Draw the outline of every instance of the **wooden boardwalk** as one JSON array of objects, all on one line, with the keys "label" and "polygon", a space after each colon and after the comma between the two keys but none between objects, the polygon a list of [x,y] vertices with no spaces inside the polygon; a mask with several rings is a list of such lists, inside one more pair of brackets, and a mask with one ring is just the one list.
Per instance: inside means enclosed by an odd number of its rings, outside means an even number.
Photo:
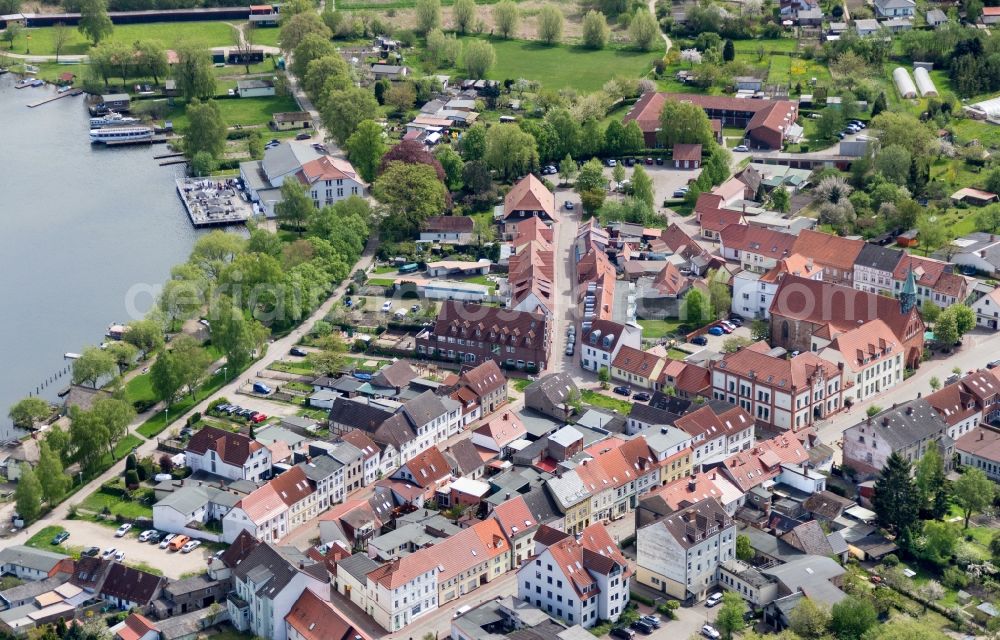
[{"label": "wooden boardwalk", "polygon": [[78,88],[53,96],[31,103],[27,104],[27,107],[33,108],[67,97],[77,96],[82,94],[83,90]]}]

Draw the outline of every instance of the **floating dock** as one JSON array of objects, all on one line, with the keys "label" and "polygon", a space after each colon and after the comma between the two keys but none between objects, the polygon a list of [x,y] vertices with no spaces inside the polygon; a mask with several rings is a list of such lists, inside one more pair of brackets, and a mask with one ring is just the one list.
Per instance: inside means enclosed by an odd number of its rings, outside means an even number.
[{"label": "floating dock", "polygon": [[175,180],[178,194],[184,205],[192,224],[197,228],[233,225],[245,223],[254,214],[253,205],[244,199],[231,178],[183,178]]},{"label": "floating dock", "polygon": [[83,89],[74,89],[56,95],[25,105],[29,108],[33,108],[67,97],[79,96],[83,93]]}]

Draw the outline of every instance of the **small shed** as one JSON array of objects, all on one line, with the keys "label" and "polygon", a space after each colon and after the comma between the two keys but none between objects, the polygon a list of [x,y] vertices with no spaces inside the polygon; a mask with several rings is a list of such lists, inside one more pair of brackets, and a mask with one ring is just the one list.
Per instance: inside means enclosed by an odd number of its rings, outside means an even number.
[{"label": "small shed", "polygon": [[72,85],[76,78],[76,75],[70,72],[64,72],[59,75],[59,84],[64,85]]},{"label": "small shed", "polygon": [[271,124],[274,129],[279,130],[306,129],[312,127],[312,118],[308,112],[279,112],[273,114]]},{"label": "small shed", "polygon": [[237,80],[237,93],[240,98],[257,97],[269,97],[275,95],[275,86],[273,81],[269,79],[252,79],[248,80]]},{"label": "small shed", "polygon": [[679,169],[696,169],[700,168],[702,156],[702,144],[693,144],[679,143],[674,145],[672,153],[674,168]]},{"label": "small shed", "polygon": [[122,93],[124,94],[110,94],[102,95],[101,99],[103,106],[107,109],[121,112],[130,110],[130,95]]},{"label": "small shed", "polygon": [[391,81],[404,79],[407,75],[409,71],[407,66],[382,64],[373,64],[371,68],[373,74],[376,81],[386,79]]},{"label": "small shed", "polygon": [[910,229],[897,236],[896,241],[897,245],[903,247],[908,248],[917,247],[919,240],[919,233],[917,229]]},{"label": "small shed", "polygon": [[966,187],[955,192],[950,198],[956,202],[962,202],[976,206],[984,206],[998,201],[998,195],[990,192],[969,187]]}]

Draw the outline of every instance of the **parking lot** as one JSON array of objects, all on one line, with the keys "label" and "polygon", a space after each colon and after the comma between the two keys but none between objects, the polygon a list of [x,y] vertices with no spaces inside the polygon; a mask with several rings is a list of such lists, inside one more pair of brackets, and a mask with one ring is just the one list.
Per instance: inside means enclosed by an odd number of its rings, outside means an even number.
[{"label": "parking lot", "polygon": [[160,571],[167,577],[176,579],[185,574],[204,570],[212,551],[203,545],[186,554],[160,549],[158,545],[138,541],[139,529],[135,528],[122,538],[116,538],[114,528],[86,520],[66,520],[60,524],[70,533],[70,537],[63,545],[82,549],[91,546],[97,546],[103,551],[112,547],[120,551],[125,551],[124,564],[142,563]]},{"label": "parking lot", "polygon": [[[667,165],[668,159],[664,165],[643,165],[643,168],[652,179],[654,187],[654,204],[657,209],[661,208],[663,201],[673,198],[673,193],[679,188],[685,186],[691,181],[697,178],[701,171],[700,169],[677,169]],[[630,180],[635,167],[625,166],[626,179]],[[605,176],[611,181],[612,168],[605,166]]]}]

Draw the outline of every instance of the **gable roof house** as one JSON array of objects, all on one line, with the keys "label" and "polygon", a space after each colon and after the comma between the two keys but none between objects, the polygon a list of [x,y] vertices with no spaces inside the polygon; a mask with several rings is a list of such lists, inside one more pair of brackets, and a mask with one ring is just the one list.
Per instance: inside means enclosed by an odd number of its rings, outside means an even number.
[{"label": "gable roof house", "polygon": [[284,618],[285,630],[288,640],[370,640],[369,636],[357,628],[328,602],[308,589],[304,589]]},{"label": "gable roof house", "polygon": [[903,381],[905,367],[902,350],[896,336],[885,322],[877,318],[858,327],[837,335],[831,343],[820,351],[820,357],[843,367],[848,398],[856,402],[860,402],[895,386]]},{"label": "gable roof house", "polygon": [[418,242],[434,242],[442,244],[468,245],[472,243],[474,231],[474,220],[468,216],[430,216],[422,224]]},{"label": "gable roof house", "polygon": [[948,436],[948,425],[926,398],[918,398],[888,409],[865,419],[844,431],[843,440],[843,452],[844,464],[851,466],[862,477],[872,477],[880,472],[889,456],[895,452],[912,463],[916,462],[930,446],[936,446],[940,449],[946,470],[950,468],[954,447],[954,440]]},{"label": "gable roof house", "polygon": [[825,282],[814,281],[787,274],[781,281],[770,308],[770,335],[773,346],[779,346],[790,351],[815,351],[827,345],[839,335],[877,318],[887,325],[902,348],[904,366],[917,367],[922,357],[925,327],[917,307],[915,293],[907,291],[898,300]]},{"label": "gable roof house", "polygon": [[794,252],[798,253],[816,263],[823,271],[823,280],[830,283],[853,287],[855,264],[865,244],[862,240],[849,239],[834,235],[811,230],[802,229],[796,238],[794,244]]},{"label": "gable roof house", "polygon": [[461,373],[449,392],[450,397],[462,405],[462,421],[461,426],[465,426],[472,422],[489,415],[498,410],[508,399],[507,379],[495,361],[491,359]]},{"label": "gable roof house", "polygon": [[509,234],[513,232],[513,225],[526,218],[538,217],[549,224],[557,220],[554,194],[533,174],[529,173],[512,187],[505,197],[502,212],[502,216],[505,232]]},{"label": "gable roof house", "polygon": [[744,270],[762,274],[774,268],[780,260],[787,258],[792,254],[796,240],[796,236],[753,225],[729,225],[721,231],[720,237],[721,245],[721,254],[728,260],[736,260]]},{"label": "gable roof house", "polygon": [[309,590],[322,599],[328,599],[330,584],[329,575],[322,564],[318,564],[291,547],[277,548],[265,542],[255,547],[232,571],[233,589],[226,602],[231,622],[237,630],[273,640],[288,640],[288,630],[285,620],[304,591]]},{"label": "gable roof house", "polygon": [[892,295],[893,289],[893,275],[904,254],[901,250],[869,243],[865,243],[855,259],[853,282],[854,288],[864,291],[886,295]]},{"label": "gable roof house", "polygon": [[100,590],[100,594],[104,599],[123,610],[134,609],[144,612],[148,610],[152,602],[159,597],[166,582],[165,578],[115,562],[111,566],[107,573]]},{"label": "gable roof house", "polygon": [[600,319],[594,319],[589,329],[584,329],[581,334],[581,365],[584,369],[596,372],[603,368],[610,369],[621,348],[628,346],[638,349],[641,345],[641,327],[635,323],[622,324],[608,320]]},{"label": "gable roof house", "polygon": [[40,580],[55,576],[60,573],[73,573],[73,562],[71,558],[63,554],[21,545],[10,545],[0,550],[0,575],[12,575],[22,580]]},{"label": "gable roof house", "polygon": [[443,484],[451,478],[451,466],[436,446],[431,446],[404,463],[398,469],[391,477],[406,481],[424,490],[425,495],[429,497]]},{"label": "gable roof house", "polygon": [[472,444],[481,449],[495,452],[502,458],[506,458],[510,452],[509,448],[512,443],[525,437],[527,431],[518,414],[508,409],[492,417],[489,421],[472,431],[471,440]]},{"label": "gable roof house", "polygon": [[301,467],[294,466],[240,500],[223,518],[223,540],[230,543],[245,529],[257,538],[266,542],[275,542],[287,535],[290,531],[318,514],[320,510],[315,488]]},{"label": "gable roof house", "polygon": [[189,441],[185,450],[185,463],[193,472],[201,470],[232,480],[249,480],[255,482],[261,482],[271,476],[271,451],[259,442],[239,433],[234,433],[211,426],[206,426],[194,434]]},{"label": "gable roof house", "polygon": [[569,402],[580,393],[573,379],[568,373],[559,372],[546,375],[528,385],[524,391],[524,402],[526,407],[560,421],[564,421],[572,415],[574,410]]},{"label": "gable roof house", "polygon": [[905,17],[912,17],[915,13],[916,4],[914,0],[875,0],[874,5],[877,16],[882,18]]},{"label": "gable roof house", "polygon": [[652,390],[656,388],[659,377],[667,361],[665,356],[628,346],[623,346],[611,364],[610,373],[612,378],[640,388]]},{"label": "gable roof house", "polygon": [[762,485],[766,487],[772,485],[782,472],[782,465],[800,465],[810,459],[804,442],[808,436],[804,432],[797,434],[781,435],[771,439],[758,442],[751,448],[726,458],[721,465],[722,472],[744,493]]},{"label": "gable roof house", "polygon": [[954,272],[954,266],[948,263],[905,253],[893,273],[893,294],[900,298],[908,287],[914,287],[917,304],[929,301],[941,308],[964,301],[968,292],[968,283],[962,275]]},{"label": "gable roof house", "polygon": [[676,419],[674,425],[692,437],[693,464],[703,464],[749,448],[753,442],[754,420],[742,407],[732,407],[719,410],[707,403],[700,408]]},{"label": "gable roof house", "polygon": [[124,620],[108,629],[116,640],[160,640],[160,631],[154,623],[138,613],[133,612]]}]

